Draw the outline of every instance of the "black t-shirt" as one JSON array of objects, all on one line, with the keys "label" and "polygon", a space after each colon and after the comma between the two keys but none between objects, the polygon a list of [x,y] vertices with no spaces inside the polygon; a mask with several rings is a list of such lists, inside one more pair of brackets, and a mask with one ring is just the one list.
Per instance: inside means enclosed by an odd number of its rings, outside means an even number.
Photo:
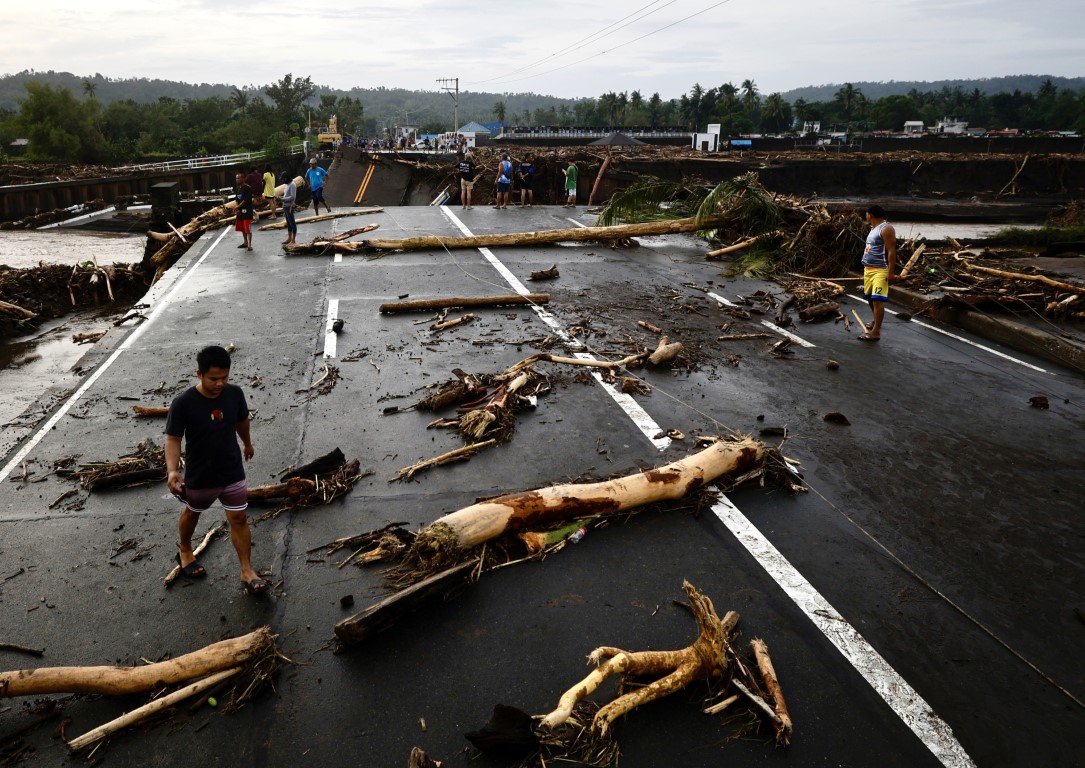
[{"label": "black t-shirt", "polygon": [[248,419],[249,412],[243,390],[235,385],[227,384],[219,396],[212,399],[201,394],[194,385],[175,398],[169,409],[165,431],[167,435],[185,438],[185,485],[194,489],[226,487],[245,478],[242,455],[235,431],[238,423]]},{"label": "black t-shirt", "polygon": [[460,177],[467,181],[473,181],[474,173],[474,163],[468,160],[464,160],[459,163]]},{"label": "black t-shirt", "polygon": [[243,220],[250,220],[254,219],[254,209],[253,192],[248,184],[243,184],[238,190],[235,195],[235,199],[238,204],[236,218]]}]

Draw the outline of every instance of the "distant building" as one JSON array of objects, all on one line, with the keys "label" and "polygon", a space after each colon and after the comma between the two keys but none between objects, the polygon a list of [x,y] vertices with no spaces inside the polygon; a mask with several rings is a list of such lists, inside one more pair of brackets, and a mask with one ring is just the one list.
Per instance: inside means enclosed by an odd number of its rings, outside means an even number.
[{"label": "distant building", "polygon": [[964,134],[968,126],[968,122],[959,120],[958,118],[946,117],[937,123],[936,128],[936,132],[940,134]]},{"label": "distant building", "polygon": [[906,121],[904,124],[903,133],[907,135],[920,135],[926,132],[924,121]]},{"label": "distant building", "polygon": [[720,144],[721,124],[708,124],[706,133],[693,133],[692,148],[698,150],[705,152],[714,152],[719,150]]},{"label": "distant building", "polygon": [[803,125],[803,135],[818,134],[821,132],[821,121],[805,121]]},{"label": "distant building", "polygon": [[491,133],[487,127],[476,122],[472,121],[458,129],[457,134],[464,136],[467,142],[467,146],[472,147],[480,146],[488,143]]}]

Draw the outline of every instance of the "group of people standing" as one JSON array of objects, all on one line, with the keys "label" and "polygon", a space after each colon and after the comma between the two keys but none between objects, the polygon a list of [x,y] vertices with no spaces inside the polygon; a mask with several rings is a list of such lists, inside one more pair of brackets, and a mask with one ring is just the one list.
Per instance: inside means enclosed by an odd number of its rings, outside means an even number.
[{"label": "group of people standing", "polygon": [[[534,203],[534,181],[537,170],[532,153],[528,152],[522,160],[514,164],[507,152],[502,152],[495,176],[495,209],[507,209],[511,194],[515,190],[520,191],[520,208],[532,207]],[[458,165],[460,176],[461,206],[464,210],[473,208],[472,200],[474,184],[477,180],[473,153],[468,150],[463,156]],[[567,167],[562,170],[566,195],[565,207],[576,207],[577,169],[574,161],[570,160]]]},{"label": "group of people standing", "polygon": [[[281,193],[277,193],[276,180],[272,166],[266,165],[262,175],[255,166],[246,174],[236,173],[234,200],[238,206],[234,229],[242,234],[242,241],[237,247],[252,251],[252,224],[255,218],[255,206],[267,202],[271,205],[269,219],[277,219],[280,207],[286,222],[287,238],[283,241],[284,245],[295,244],[298,230],[295,217],[297,200],[297,185],[289,173],[285,172],[280,175],[279,181],[283,188]],[[321,204],[329,214],[331,209],[323,194],[327,171],[319,165],[317,158],[313,157],[304,176],[311,191],[315,214],[319,214]]]}]

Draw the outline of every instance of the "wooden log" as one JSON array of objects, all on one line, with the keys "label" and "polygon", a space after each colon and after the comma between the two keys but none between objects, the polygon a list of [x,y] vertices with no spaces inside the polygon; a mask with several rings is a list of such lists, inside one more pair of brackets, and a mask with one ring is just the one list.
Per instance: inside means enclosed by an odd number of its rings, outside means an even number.
[{"label": "wooden log", "polygon": [[899,275],[903,278],[906,277],[921,256],[925,251],[926,247],[926,243],[922,243],[913,253]]},{"label": "wooden log", "polygon": [[463,583],[478,564],[478,560],[474,559],[434,575],[404,590],[374,604],[365,610],[337,623],[334,630],[338,639],[345,644],[357,643],[394,625],[400,618],[416,609],[420,604],[432,598],[443,596]]},{"label": "wooden log", "polygon": [[656,334],[662,334],[662,329],[645,321],[641,320],[637,321],[637,325]]},{"label": "wooden log", "polygon": [[380,224],[374,223],[350,231],[341,236],[329,238],[325,237],[317,238],[308,243],[295,243],[284,246],[284,250],[290,255],[299,255],[310,254],[321,255],[329,253],[357,253],[365,251],[366,247],[364,242],[346,242],[344,238],[372,231],[379,228]]},{"label": "wooden log", "polygon": [[89,490],[94,491],[123,486],[152,482],[159,482],[165,480],[167,475],[166,468],[162,466],[116,473],[102,476],[87,481],[82,485]]},{"label": "wooden log", "polygon": [[713,228],[724,223],[723,217],[710,217],[702,220],[694,218],[618,225],[609,227],[581,227],[520,233],[492,234],[467,237],[424,236],[401,239],[371,240],[366,243],[374,250],[397,250],[446,249],[534,245],[562,242],[575,242],[616,240],[633,237],[681,233]]},{"label": "wooden log", "polygon": [[316,483],[310,479],[299,477],[293,477],[284,482],[249,488],[246,495],[249,500],[264,500],[288,497],[296,498],[308,495],[314,492],[316,488]]},{"label": "wooden log", "polygon": [[604,175],[608,167],[612,160],[612,155],[608,147],[606,155],[595,178],[587,203],[588,207],[594,205],[594,199]]},{"label": "wooden log", "polygon": [[753,237],[741,242],[725,247],[711,251],[706,254],[706,258],[711,259],[724,255],[742,250],[752,245],[757,241],[758,237]]},{"label": "wooden log", "polygon": [[765,642],[760,639],[753,639],[750,644],[755,655],[756,661],[767,691],[772,698],[774,704],[773,709],[779,722],[776,726],[776,740],[779,745],[784,746],[789,744],[793,727],[791,718]]},{"label": "wooden log", "polygon": [[431,299],[384,303],[378,308],[381,313],[391,314],[400,312],[431,311],[446,308],[477,307],[490,307],[510,305],[526,305],[549,304],[549,293],[538,294],[493,296],[489,297],[454,297],[439,299]]},{"label": "wooden log", "polygon": [[968,269],[974,271],[1006,279],[1042,284],[1066,292],[1085,296],[1085,286],[1058,281],[1043,275],[1030,275],[974,265],[966,259],[955,255],[955,259]]},{"label": "wooden log", "polygon": [[[384,212],[384,207],[366,207],[368,208],[355,209],[307,217],[300,219],[296,219],[296,223],[300,226],[306,224],[353,216]],[[269,224],[259,227],[258,231],[273,230],[280,230],[286,228],[285,220]],[[277,196],[281,197],[281,193],[277,187]],[[285,187],[280,188],[285,192]]]},{"label": "wooden log", "polygon": [[836,317],[841,314],[839,303],[832,301],[817,304],[806,308],[799,311],[799,319],[805,322],[810,322],[816,319],[827,317]]},{"label": "wooden log", "polygon": [[346,462],[345,454],[338,447],[310,462],[286,471],[279,476],[282,482],[294,477],[307,477],[319,474],[324,474],[335,471]]},{"label": "wooden log", "polygon": [[164,417],[168,415],[169,407],[146,407],[138,405],[134,405],[132,408],[133,412],[138,416],[143,417]]},{"label": "wooden log", "polygon": [[166,685],[174,685],[245,664],[272,647],[274,638],[266,626],[246,635],[218,642],[194,652],[169,660],[141,666],[50,667],[4,672],[0,672],[0,698],[43,695],[58,693],[79,693],[109,695],[123,695],[151,691]]},{"label": "wooden log", "polygon": [[244,671],[240,666],[218,672],[129,712],[68,742],[69,749],[74,752],[88,748],[105,738],[171,707],[175,704],[220,684]]},{"label": "wooden log", "polygon": [[455,319],[437,323],[431,325],[429,329],[432,331],[438,332],[452,328],[473,321],[477,316],[473,313],[469,313]]},{"label": "wooden log", "polygon": [[599,483],[558,485],[504,496],[463,508],[442,517],[419,532],[412,548],[424,558],[451,556],[485,542],[527,529],[540,527],[587,515],[608,515],[659,501],[677,499],[725,474],[749,470],[761,461],[764,445],[750,437],[737,442],[718,442],[691,456],[655,469]]},{"label": "wooden log", "polygon": [[31,319],[37,316],[35,313],[15,304],[0,300],[0,312],[12,316],[27,319]]}]

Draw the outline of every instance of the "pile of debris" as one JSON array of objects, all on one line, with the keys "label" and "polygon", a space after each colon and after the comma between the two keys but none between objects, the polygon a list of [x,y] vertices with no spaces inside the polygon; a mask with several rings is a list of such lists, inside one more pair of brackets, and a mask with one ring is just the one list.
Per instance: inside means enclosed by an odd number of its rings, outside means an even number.
[{"label": "pile of debris", "polygon": [[37,267],[26,269],[15,269],[0,264],[0,339],[24,334],[40,320],[61,317],[76,309],[113,304],[128,306],[147,292],[148,283],[138,265],[116,264],[102,268],[91,260],[72,266],[42,263]]}]

